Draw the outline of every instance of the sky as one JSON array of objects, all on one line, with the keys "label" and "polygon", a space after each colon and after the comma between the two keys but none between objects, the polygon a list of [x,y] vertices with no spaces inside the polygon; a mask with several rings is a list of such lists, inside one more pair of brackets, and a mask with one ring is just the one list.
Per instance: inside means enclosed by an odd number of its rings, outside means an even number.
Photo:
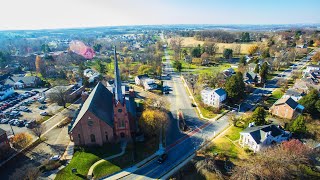
[{"label": "sky", "polygon": [[320,23],[320,16],[318,15],[320,4],[320,0],[0,0],[6,2],[1,2],[0,21],[0,30],[19,29],[46,29],[80,27],[113,26],[122,25],[147,25],[170,24],[283,24]]}]

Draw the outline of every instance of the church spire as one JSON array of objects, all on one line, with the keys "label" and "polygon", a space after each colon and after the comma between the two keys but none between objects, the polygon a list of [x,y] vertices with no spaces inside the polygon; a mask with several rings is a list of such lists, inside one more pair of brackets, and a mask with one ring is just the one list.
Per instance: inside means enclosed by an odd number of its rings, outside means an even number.
[{"label": "church spire", "polygon": [[122,103],[123,105],[122,89],[121,85],[121,81],[118,65],[117,55],[116,50],[116,45],[114,48],[114,68],[115,68],[114,72],[115,82],[114,80],[115,90],[114,92],[115,96],[116,102],[118,101]]}]

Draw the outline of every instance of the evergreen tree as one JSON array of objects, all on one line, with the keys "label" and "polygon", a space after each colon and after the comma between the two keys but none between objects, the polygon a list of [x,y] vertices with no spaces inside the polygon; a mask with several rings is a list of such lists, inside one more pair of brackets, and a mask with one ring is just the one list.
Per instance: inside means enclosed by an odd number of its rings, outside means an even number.
[{"label": "evergreen tree", "polygon": [[260,68],[258,63],[257,65],[256,63],[256,66],[254,70],[254,73],[259,73]]},{"label": "evergreen tree", "polygon": [[241,72],[237,72],[237,74],[232,76],[226,80],[225,89],[227,93],[227,97],[228,97],[230,101],[235,102],[237,102],[241,100],[242,97],[243,99],[245,89],[245,85],[243,81],[243,77]]},{"label": "evergreen tree", "polygon": [[231,49],[225,49],[223,52],[223,57],[226,59],[231,59],[233,55],[233,50]]},{"label": "evergreen tree", "polygon": [[252,120],[256,123],[254,124],[259,126],[261,125],[264,125],[266,122],[265,117],[266,119],[266,113],[263,107],[257,107],[253,113],[252,118]]},{"label": "evergreen tree", "polygon": [[239,60],[239,63],[245,66],[246,64],[246,57],[245,56],[241,56]]},{"label": "evergreen tree", "polygon": [[306,126],[304,118],[302,115],[299,115],[292,123],[290,127],[290,131],[294,133],[305,133],[306,131]]},{"label": "evergreen tree", "polygon": [[316,89],[312,89],[307,95],[302,97],[299,101],[299,103],[305,107],[305,111],[311,114],[317,113],[319,112],[316,107],[316,104],[319,99],[319,95],[317,90]]},{"label": "evergreen tree", "polygon": [[261,67],[260,73],[261,81],[264,82],[266,81],[268,73],[268,65],[265,61]]}]

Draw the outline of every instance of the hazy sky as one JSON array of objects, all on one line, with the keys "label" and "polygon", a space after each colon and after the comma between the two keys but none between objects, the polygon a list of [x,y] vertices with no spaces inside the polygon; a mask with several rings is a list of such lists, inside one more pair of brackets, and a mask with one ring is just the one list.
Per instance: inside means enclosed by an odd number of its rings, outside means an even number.
[{"label": "hazy sky", "polygon": [[53,28],[80,27],[101,26],[155,24],[281,24],[304,23],[320,23],[319,6],[320,8],[320,0],[0,0],[6,2],[1,2],[0,21],[0,29],[30,29]]}]

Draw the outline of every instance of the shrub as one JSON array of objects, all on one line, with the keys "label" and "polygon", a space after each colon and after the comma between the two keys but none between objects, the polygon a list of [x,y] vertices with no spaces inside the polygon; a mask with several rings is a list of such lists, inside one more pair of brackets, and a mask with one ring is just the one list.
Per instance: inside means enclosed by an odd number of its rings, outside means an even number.
[{"label": "shrub", "polygon": [[32,136],[28,133],[21,133],[17,134],[11,139],[13,147],[19,149],[21,149],[27,146],[32,140]]}]

